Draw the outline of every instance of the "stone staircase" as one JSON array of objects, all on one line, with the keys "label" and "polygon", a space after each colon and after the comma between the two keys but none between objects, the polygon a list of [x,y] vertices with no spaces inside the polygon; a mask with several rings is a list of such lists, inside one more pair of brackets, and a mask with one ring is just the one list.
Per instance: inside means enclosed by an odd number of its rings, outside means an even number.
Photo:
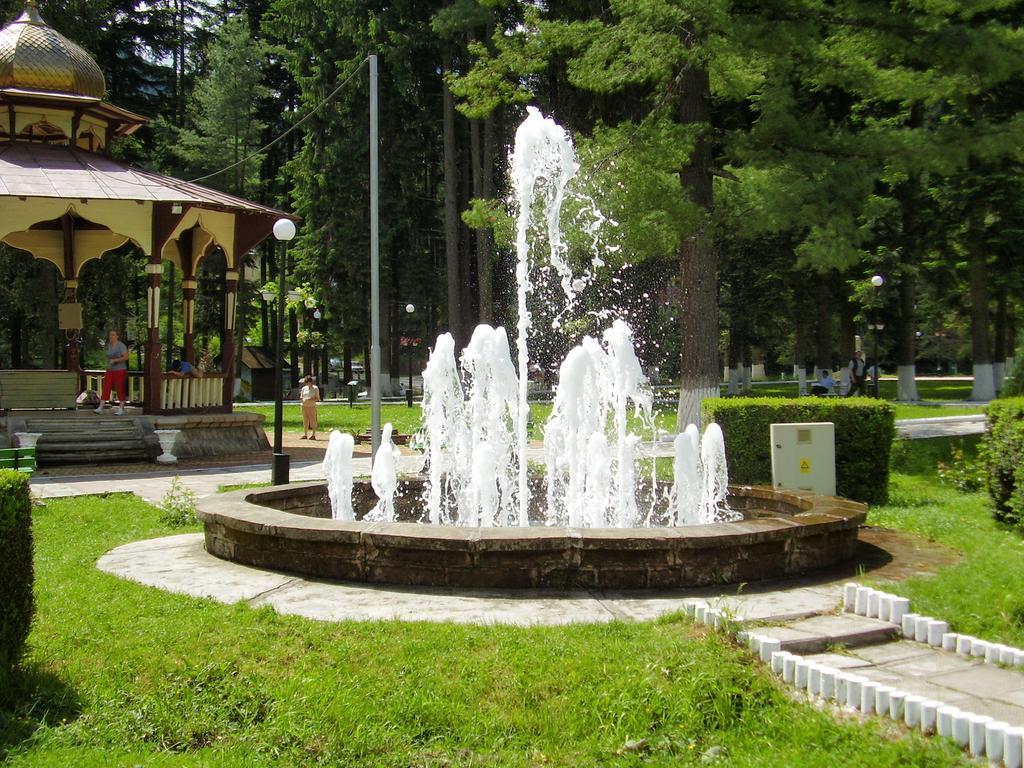
[{"label": "stone staircase", "polygon": [[785,682],[813,700],[859,715],[890,718],[912,729],[954,740],[974,758],[987,757],[990,765],[1006,768],[1023,768],[1024,722],[1024,650],[950,632],[946,622],[908,612],[909,600],[848,583],[844,610],[782,620],[747,616],[746,605],[728,601],[702,601],[685,607],[697,621],[725,630],[739,621],[743,629],[736,634]]},{"label": "stone staircase", "polygon": [[145,431],[141,422],[133,418],[77,413],[75,417],[28,416],[16,430],[9,423],[8,432],[21,431],[41,433],[37,446],[37,461],[40,466],[64,464],[88,464],[118,462],[150,461],[155,454],[151,443],[156,439],[147,440]]}]

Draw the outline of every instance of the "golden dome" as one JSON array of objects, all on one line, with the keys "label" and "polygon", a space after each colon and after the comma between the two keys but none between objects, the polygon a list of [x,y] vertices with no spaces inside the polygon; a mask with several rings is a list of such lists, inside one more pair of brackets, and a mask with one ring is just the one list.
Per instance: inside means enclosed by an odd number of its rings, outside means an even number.
[{"label": "golden dome", "polygon": [[86,51],[60,34],[45,23],[39,14],[34,0],[28,0],[25,9],[18,18],[0,31],[0,89],[13,89],[37,93],[49,93],[102,99],[106,89],[102,71]]}]

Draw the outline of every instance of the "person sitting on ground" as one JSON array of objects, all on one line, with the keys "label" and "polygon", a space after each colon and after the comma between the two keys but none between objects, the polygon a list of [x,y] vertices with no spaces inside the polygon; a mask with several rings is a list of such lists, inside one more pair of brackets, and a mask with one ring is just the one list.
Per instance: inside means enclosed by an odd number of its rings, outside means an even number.
[{"label": "person sitting on ground", "polygon": [[201,373],[195,369],[193,365],[186,360],[175,359],[172,363],[168,375],[181,378],[187,376],[200,377]]},{"label": "person sitting on ground", "polygon": [[826,396],[833,393],[836,382],[830,370],[826,369],[821,369],[819,380],[812,385],[812,395],[817,396]]}]

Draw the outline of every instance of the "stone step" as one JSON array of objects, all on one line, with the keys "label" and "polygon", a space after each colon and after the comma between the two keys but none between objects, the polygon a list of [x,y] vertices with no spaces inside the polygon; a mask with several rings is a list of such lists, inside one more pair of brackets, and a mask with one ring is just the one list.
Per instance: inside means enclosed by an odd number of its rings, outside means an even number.
[{"label": "stone step", "polygon": [[27,431],[41,433],[37,446],[37,458],[40,465],[73,464],[92,464],[102,462],[146,461],[150,458],[144,433],[140,425],[132,420],[95,417],[91,419],[86,418],[62,419],[33,418],[26,421]]},{"label": "stone step", "polygon": [[885,643],[900,638],[900,628],[888,622],[847,613],[815,616],[776,627],[771,627],[753,631],[781,641],[781,649],[800,654],[820,653],[831,647],[855,648]]}]

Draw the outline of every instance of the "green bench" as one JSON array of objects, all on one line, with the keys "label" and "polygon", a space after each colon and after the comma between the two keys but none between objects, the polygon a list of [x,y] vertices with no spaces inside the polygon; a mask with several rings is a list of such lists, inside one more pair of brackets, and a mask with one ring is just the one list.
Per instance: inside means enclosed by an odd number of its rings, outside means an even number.
[{"label": "green bench", "polygon": [[36,447],[30,448],[14,448],[0,449],[0,469],[10,469],[29,474],[35,471],[36,467]]}]

